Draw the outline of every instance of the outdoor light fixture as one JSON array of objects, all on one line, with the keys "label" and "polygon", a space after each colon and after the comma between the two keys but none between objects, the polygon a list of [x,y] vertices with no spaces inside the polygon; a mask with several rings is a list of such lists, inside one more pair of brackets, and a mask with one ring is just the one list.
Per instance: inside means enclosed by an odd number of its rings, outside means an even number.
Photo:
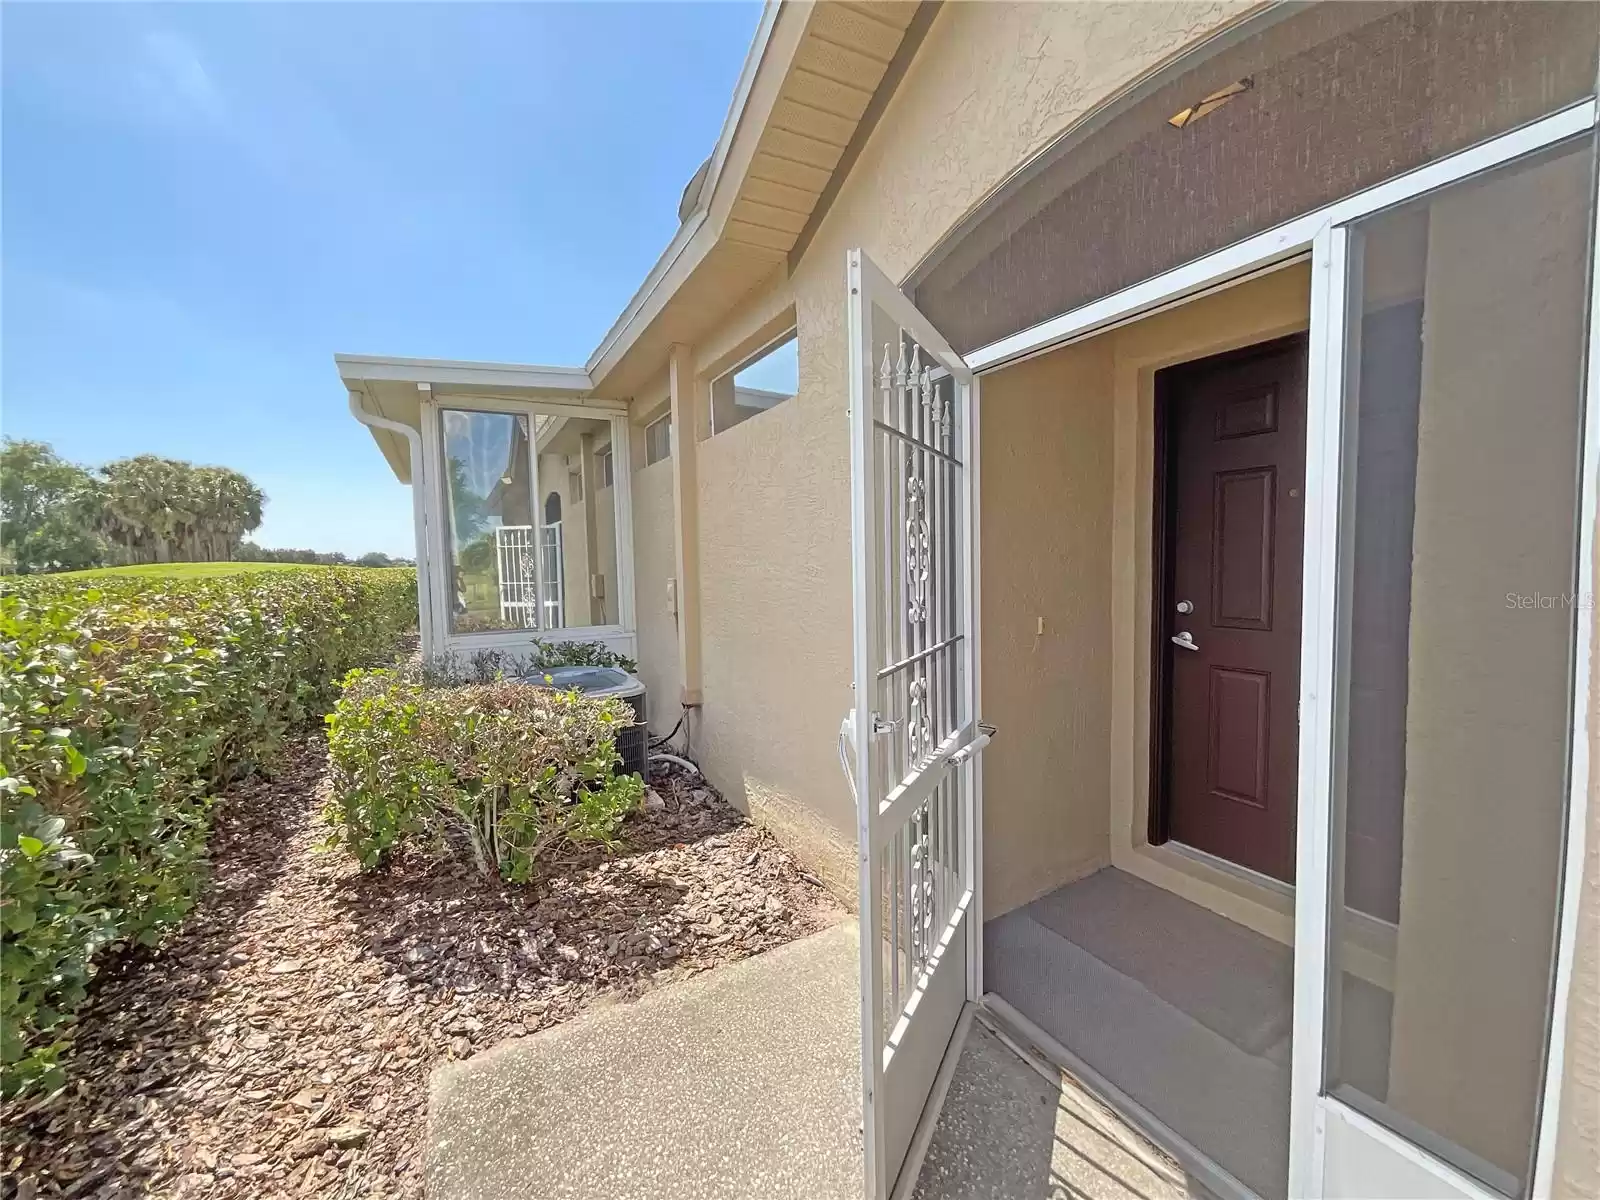
[{"label": "outdoor light fixture", "polygon": [[1245,77],[1211,93],[1195,104],[1183,109],[1168,119],[1168,123],[1176,128],[1182,129],[1195,120],[1206,115],[1233,98],[1248,91],[1253,88],[1253,78]]}]

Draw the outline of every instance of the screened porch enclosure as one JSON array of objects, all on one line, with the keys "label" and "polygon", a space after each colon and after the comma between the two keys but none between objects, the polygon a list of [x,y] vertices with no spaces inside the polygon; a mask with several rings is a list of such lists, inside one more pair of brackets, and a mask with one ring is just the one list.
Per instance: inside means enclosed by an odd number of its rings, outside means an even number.
[{"label": "screened porch enclosure", "polygon": [[369,426],[402,481],[411,484],[418,552],[419,606],[425,655],[469,657],[485,650],[515,657],[531,650],[533,642],[571,639],[601,642],[630,656],[635,655],[630,450],[626,404],[586,397],[587,376],[571,369],[338,356],[354,415]]}]

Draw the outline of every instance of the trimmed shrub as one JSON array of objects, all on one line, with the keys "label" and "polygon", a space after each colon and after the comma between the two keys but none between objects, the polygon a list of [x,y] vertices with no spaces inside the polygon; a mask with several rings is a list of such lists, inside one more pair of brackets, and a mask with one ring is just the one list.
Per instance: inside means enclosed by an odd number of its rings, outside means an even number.
[{"label": "trimmed shrub", "polygon": [[335,779],[328,814],[335,844],[345,845],[367,871],[380,867],[394,845],[412,839],[438,848],[463,842],[470,848],[479,870],[522,883],[532,878],[541,857],[556,845],[594,843],[612,847],[624,816],[639,805],[644,785],[636,775],[617,775],[616,733],[634,722],[633,711],[623,700],[594,699],[506,680],[434,687],[411,672],[391,669],[352,672],[327,722]]},{"label": "trimmed shrub", "polygon": [[429,685],[452,686],[467,683],[484,683],[509,678],[523,678],[556,668],[570,666],[615,667],[631,673],[637,672],[637,662],[597,641],[572,641],[546,642],[535,640],[525,654],[487,648],[478,650],[466,656],[451,652],[432,657],[423,664],[423,681]]},{"label": "trimmed shrub", "polygon": [[342,676],[355,666],[392,657],[399,635],[415,624],[415,582],[412,570],[332,569],[188,579],[124,577],[77,582],[40,577],[10,583],[0,602],[0,1086],[7,1095],[59,1086],[73,1022],[103,948],[120,943],[154,944],[193,907],[202,879],[211,805],[217,788],[270,762],[290,730],[327,709]]}]

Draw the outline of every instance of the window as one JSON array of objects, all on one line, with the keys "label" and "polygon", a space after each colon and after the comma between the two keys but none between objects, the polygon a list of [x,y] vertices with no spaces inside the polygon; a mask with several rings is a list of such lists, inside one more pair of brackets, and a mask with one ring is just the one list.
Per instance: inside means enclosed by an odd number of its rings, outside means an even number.
[{"label": "window", "polygon": [[444,502],[451,549],[447,590],[450,633],[463,634],[595,626],[617,624],[617,528],[613,494],[584,488],[580,465],[597,440],[610,437],[609,420],[510,412],[443,410],[440,415]]},{"label": "window", "polygon": [[645,449],[646,465],[652,465],[670,456],[672,452],[672,428],[670,412],[647,425],[645,431]]},{"label": "window", "polygon": [[595,460],[599,479],[598,487],[603,488],[614,487],[613,462],[612,452],[609,447],[596,453]]},{"label": "window", "polygon": [[712,434],[720,433],[794,396],[798,390],[798,345],[795,333],[791,332],[750,360],[714,381],[712,385]]}]

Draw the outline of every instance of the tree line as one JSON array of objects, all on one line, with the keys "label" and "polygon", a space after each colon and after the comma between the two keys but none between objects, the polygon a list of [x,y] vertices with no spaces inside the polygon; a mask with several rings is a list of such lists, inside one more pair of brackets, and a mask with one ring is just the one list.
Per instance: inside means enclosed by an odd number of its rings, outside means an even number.
[{"label": "tree line", "polygon": [[402,561],[376,552],[353,560],[342,554],[261,548],[243,539],[261,525],[266,495],[239,471],[143,454],[90,468],[62,459],[47,442],[6,439],[0,449],[0,572],[41,573],[114,565],[228,560],[390,566]]}]

